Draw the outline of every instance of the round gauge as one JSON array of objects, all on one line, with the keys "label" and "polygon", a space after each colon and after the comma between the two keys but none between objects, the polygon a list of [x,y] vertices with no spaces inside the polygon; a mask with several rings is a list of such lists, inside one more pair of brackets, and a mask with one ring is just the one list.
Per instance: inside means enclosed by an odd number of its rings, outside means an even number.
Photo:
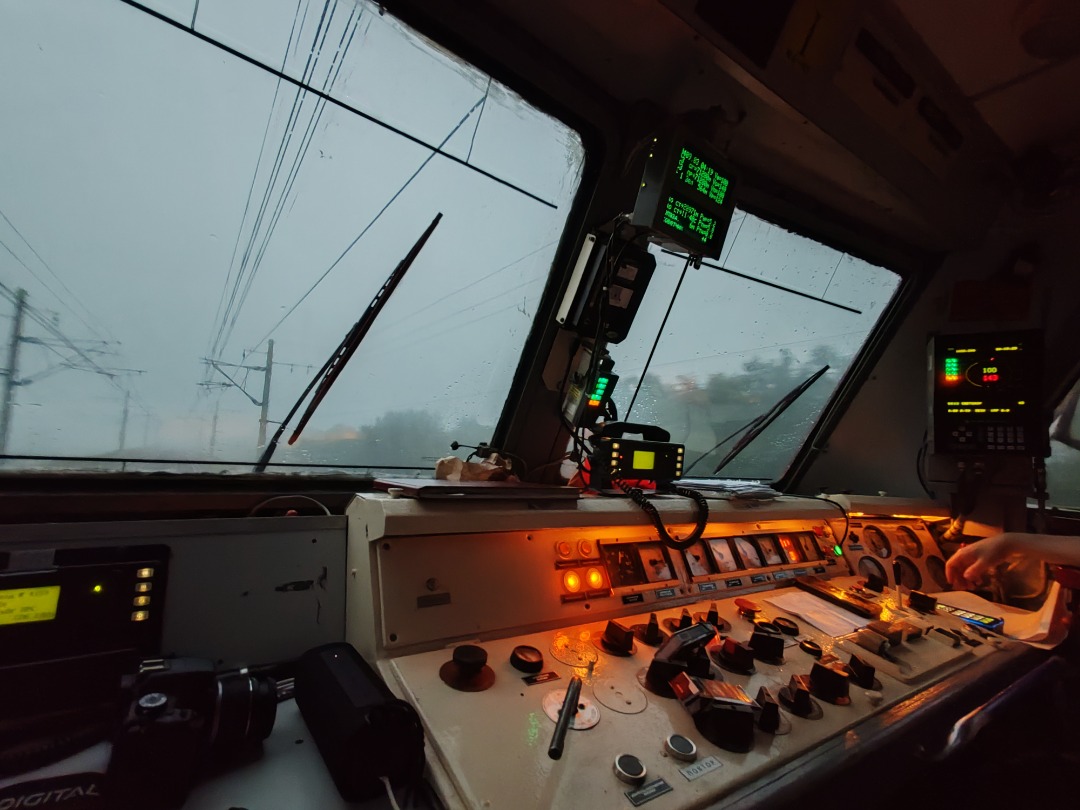
[{"label": "round gauge", "polygon": [[882,558],[888,558],[891,553],[891,546],[882,531],[872,526],[868,526],[864,529],[863,536],[865,545],[875,554]]},{"label": "round gauge", "polygon": [[859,560],[858,567],[858,573],[865,577],[876,576],[886,582],[888,581],[883,567],[878,561],[871,557],[863,557]]},{"label": "round gauge", "polygon": [[896,558],[894,564],[899,576],[899,584],[911,590],[919,590],[922,585],[922,577],[917,567],[910,559],[901,556]]},{"label": "round gauge", "polygon": [[923,553],[922,543],[912,529],[906,526],[899,526],[896,530],[896,539],[901,552],[912,558],[920,558]]},{"label": "round gauge", "polygon": [[949,585],[945,571],[945,563],[941,558],[934,556],[929,556],[926,561],[927,570],[933,580],[940,590],[949,590]]}]

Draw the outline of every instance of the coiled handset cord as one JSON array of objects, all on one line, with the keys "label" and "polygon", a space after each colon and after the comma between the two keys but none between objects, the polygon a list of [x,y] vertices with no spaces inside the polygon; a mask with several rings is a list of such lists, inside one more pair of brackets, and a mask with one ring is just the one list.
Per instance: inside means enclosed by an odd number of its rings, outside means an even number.
[{"label": "coiled handset cord", "polygon": [[708,521],[709,512],[706,498],[696,490],[674,486],[673,492],[696,501],[699,508],[695,528],[684,540],[674,539],[667,530],[655,505],[649,501],[644,491],[639,487],[632,486],[621,480],[614,480],[615,484],[644,511],[656,528],[660,539],[664,544],[673,549],[683,551],[691,547],[703,534]]}]

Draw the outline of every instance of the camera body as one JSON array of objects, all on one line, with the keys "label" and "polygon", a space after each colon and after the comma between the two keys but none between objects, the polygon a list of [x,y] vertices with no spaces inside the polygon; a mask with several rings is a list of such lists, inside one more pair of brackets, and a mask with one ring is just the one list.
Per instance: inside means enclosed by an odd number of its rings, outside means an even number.
[{"label": "camera body", "polygon": [[125,678],[123,686],[126,698],[113,742],[113,750],[106,779],[106,789],[110,808],[179,808],[184,802],[202,766],[224,762],[258,745],[271,732],[276,715],[277,698],[275,680],[243,670],[217,671],[212,662],[203,659],[181,658],[144,661],[136,675]]}]

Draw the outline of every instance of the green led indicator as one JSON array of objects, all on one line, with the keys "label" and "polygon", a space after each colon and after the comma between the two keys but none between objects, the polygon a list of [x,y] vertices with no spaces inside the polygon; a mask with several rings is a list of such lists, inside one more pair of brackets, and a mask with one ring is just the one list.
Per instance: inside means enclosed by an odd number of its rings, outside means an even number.
[{"label": "green led indicator", "polygon": [[842,551],[841,546],[838,544],[833,546],[833,551],[835,555],[836,556],[842,556]]},{"label": "green led indicator", "polygon": [[694,189],[712,201],[719,205],[724,202],[730,181],[713,166],[689,148],[683,147],[680,152],[675,171],[677,179]]},{"label": "green led indicator", "polygon": [[716,234],[717,222],[715,218],[707,215],[691,203],[669,196],[666,202],[663,220],[663,224],[678,232],[693,236],[703,245],[708,245]]}]

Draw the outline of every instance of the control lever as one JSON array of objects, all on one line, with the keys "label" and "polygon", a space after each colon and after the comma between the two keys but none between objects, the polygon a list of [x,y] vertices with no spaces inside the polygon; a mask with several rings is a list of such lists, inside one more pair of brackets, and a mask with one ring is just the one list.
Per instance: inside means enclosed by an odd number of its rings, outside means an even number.
[{"label": "control lever", "polygon": [[582,679],[578,676],[573,676],[570,681],[558,717],[553,738],[548,751],[550,758],[557,760],[561,758],[563,751],[566,733],[573,718],[576,713],[582,685]]},{"label": "control lever", "polygon": [[652,692],[669,698],[674,694],[670,685],[671,680],[681,673],[686,673],[706,679],[710,677],[710,662],[705,650],[706,645],[716,637],[716,629],[707,623],[699,623],[674,632],[655,654],[646,674],[645,683]]}]

